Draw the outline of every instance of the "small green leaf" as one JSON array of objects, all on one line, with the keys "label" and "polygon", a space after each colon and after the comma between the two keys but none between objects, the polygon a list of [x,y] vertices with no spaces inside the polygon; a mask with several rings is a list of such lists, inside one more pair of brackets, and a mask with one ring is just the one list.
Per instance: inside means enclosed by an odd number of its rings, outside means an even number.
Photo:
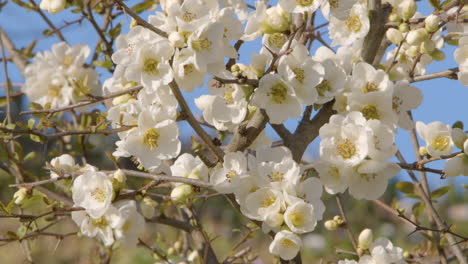
[{"label": "small green leaf", "polygon": [[431,192],[431,199],[439,198],[440,197],[444,195],[450,190],[450,186],[445,186],[443,187],[442,187]]},{"label": "small green leaf", "polygon": [[26,155],[24,158],[24,162],[31,160],[32,160],[36,157],[36,153],[33,151],[31,152],[30,152],[27,154]]},{"label": "small green leaf", "polygon": [[412,208],[412,211],[416,218],[417,218],[421,215],[425,208],[425,204],[420,202],[418,202],[414,204]]},{"label": "small green leaf", "polygon": [[35,119],[31,118],[29,120],[28,118],[28,123],[27,127],[30,129],[33,129],[35,124]]},{"label": "small green leaf", "polygon": [[462,130],[464,129],[464,125],[462,121],[456,121],[452,126],[452,128],[458,128]]},{"label": "small green leaf", "polygon": [[27,231],[27,227],[25,225],[21,225],[18,229],[16,233],[17,237],[19,238],[17,239],[22,239],[25,235]]},{"label": "small green leaf", "polygon": [[407,194],[414,193],[414,187],[413,183],[405,181],[401,182],[399,182],[396,184],[396,188],[402,192]]},{"label": "small green leaf", "polygon": [[93,65],[97,67],[107,68],[108,69],[112,68],[113,65],[111,61],[107,60],[105,61],[93,61]]},{"label": "small green leaf", "polygon": [[30,139],[36,142],[40,143],[44,143],[45,141],[45,140],[42,136],[33,134],[30,134]]},{"label": "small green leaf", "polygon": [[42,201],[42,195],[33,195],[33,196],[29,198],[25,201],[22,203],[21,208],[25,208],[36,203],[40,201]]},{"label": "small green leaf", "polygon": [[149,0],[147,0],[132,7],[131,9],[135,11],[136,13],[140,13],[146,10],[147,9],[151,8],[157,2]]},{"label": "small green leaf", "polygon": [[6,233],[6,237],[7,235],[10,239],[17,240],[19,239],[16,233],[15,233],[11,231],[7,231]]}]

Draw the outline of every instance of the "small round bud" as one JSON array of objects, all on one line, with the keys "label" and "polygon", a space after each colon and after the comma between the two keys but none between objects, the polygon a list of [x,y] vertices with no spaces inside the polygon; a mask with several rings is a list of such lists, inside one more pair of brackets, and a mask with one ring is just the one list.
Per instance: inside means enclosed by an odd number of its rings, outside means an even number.
[{"label": "small round bud", "polygon": [[168,248],[167,253],[167,255],[174,255],[174,253],[176,253],[174,248],[173,247],[169,247],[171,248]]},{"label": "small round bud", "polygon": [[170,32],[168,39],[173,47],[178,48],[180,48],[184,47],[185,43],[185,41],[184,37],[181,33],[177,32],[172,32],[171,34]]},{"label": "small round bud", "polygon": [[445,56],[444,52],[438,49],[435,49],[430,55],[432,58],[433,59],[437,61],[441,61],[445,60],[446,56]]},{"label": "small round bud", "polygon": [[334,231],[338,229],[338,225],[336,221],[332,220],[329,220],[324,223],[325,228],[330,231]]},{"label": "small round bud", "polygon": [[406,259],[411,257],[411,255],[408,251],[404,251],[403,254],[403,258],[405,258]]},{"label": "small round bud", "polygon": [[66,0],[42,0],[42,1],[39,6],[41,9],[45,10],[51,14],[55,14],[65,9],[66,4]]},{"label": "small round bud", "polygon": [[406,54],[411,57],[415,57],[419,55],[420,51],[419,46],[411,46],[407,49]]},{"label": "small round bud", "polygon": [[388,20],[391,22],[400,22],[401,18],[399,17],[397,13],[391,13],[389,16]]},{"label": "small round bud", "polygon": [[186,201],[186,199],[187,199],[194,194],[193,187],[187,184],[181,184],[173,189],[170,196],[171,196],[172,201],[176,203],[181,203]]},{"label": "small round bud", "polygon": [[394,28],[391,28],[387,30],[386,35],[387,39],[391,41],[391,42],[395,44],[399,44],[403,39],[403,37],[402,33],[398,30]]},{"label": "small round bud", "polygon": [[409,32],[410,28],[408,24],[407,23],[403,23],[401,24],[400,24],[398,28],[400,32],[404,33]]},{"label": "small round bud", "polygon": [[429,36],[427,32],[424,28],[420,28],[420,29],[413,30],[409,32],[407,36],[406,41],[409,45],[420,45],[421,43],[429,38]]},{"label": "small round bud", "polygon": [[115,173],[114,171],[113,177],[117,182],[121,183],[125,183],[126,179],[126,175],[125,174],[122,170],[118,169]]},{"label": "small round bud", "polygon": [[141,202],[140,205],[141,212],[145,218],[149,219],[153,217],[155,214],[155,208],[158,204],[157,202],[148,197],[144,197]]},{"label": "small round bud", "polygon": [[435,45],[433,41],[429,39],[421,43],[420,48],[421,53],[426,54],[428,54],[434,51],[435,49]]},{"label": "small round bud", "polygon": [[334,215],[333,221],[335,221],[339,227],[345,224],[345,222],[343,218],[341,216],[337,215],[335,217]]},{"label": "small round bud", "polygon": [[428,155],[427,147],[423,146],[422,145],[419,149],[419,155],[423,157]]},{"label": "small round bud", "polygon": [[427,31],[432,33],[433,32],[437,31],[439,27],[439,17],[436,15],[432,14],[428,16],[427,16],[425,20],[425,28]]},{"label": "small round bud", "polygon": [[240,66],[237,64],[233,64],[235,65],[232,65],[230,70],[234,73],[235,72],[239,72],[240,70]]},{"label": "small round bud", "polygon": [[361,249],[369,249],[369,247],[373,240],[373,235],[372,230],[368,229],[364,229],[360,234],[358,238],[358,244]]},{"label": "small round bud", "polygon": [[399,15],[406,21],[413,17],[416,11],[417,7],[417,6],[414,0],[403,0],[398,7]]},{"label": "small round bud", "polygon": [[29,195],[27,189],[23,187],[21,187],[14,193],[13,198],[15,201],[14,203],[18,205],[20,205],[24,202],[25,198]]},{"label": "small round bud", "polygon": [[177,241],[174,243],[174,247],[176,251],[180,251],[182,249],[182,245],[181,241]]}]

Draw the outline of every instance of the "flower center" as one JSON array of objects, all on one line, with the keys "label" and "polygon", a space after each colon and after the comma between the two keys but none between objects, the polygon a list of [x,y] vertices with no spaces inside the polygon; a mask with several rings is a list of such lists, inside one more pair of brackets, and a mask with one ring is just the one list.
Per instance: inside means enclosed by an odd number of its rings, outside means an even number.
[{"label": "flower center", "polygon": [[366,105],[362,108],[361,112],[363,115],[367,120],[374,119],[380,119],[380,117],[379,113],[377,109],[374,105]]},{"label": "flower center", "polygon": [[321,83],[316,86],[317,91],[320,96],[324,96],[325,92],[333,90],[332,89],[332,88],[329,81],[327,80],[323,80]]},{"label": "flower center", "polygon": [[231,180],[232,179],[236,177],[237,173],[233,170],[230,171],[225,175],[227,179]]},{"label": "flower center", "polygon": [[392,109],[398,112],[400,112],[399,110],[401,106],[403,103],[403,102],[402,98],[395,96],[392,99]]},{"label": "flower center", "polygon": [[104,216],[101,217],[96,219],[91,219],[91,221],[92,225],[93,225],[98,228],[102,229],[108,226],[109,223],[108,222]]},{"label": "flower center", "polygon": [[271,205],[275,203],[276,199],[275,198],[272,194],[268,194],[270,195],[265,196],[262,201],[261,204],[261,206],[267,208],[265,207],[270,207]]},{"label": "flower center", "polygon": [[359,16],[355,15],[351,16],[349,16],[345,23],[349,31],[354,32],[354,33],[359,32],[362,26],[362,24],[360,20]]},{"label": "flower center", "polygon": [[272,86],[272,87],[269,94],[267,95],[270,95],[272,101],[278,104],[284,103],[286,100],[286,98],[288,90],[286,86],[282,83],[277,83],[276,85]]},{"label": "flower center", "polygon": [[61,88],[63,87],[56,85],[50,85],[48,91],[48,97],[52,98],[56,98],[60,96],[61,92]]},{"label": "flower center", "polygon": [[275,34],[271,34],[268,38],[268,45],[275,48],[280,49],[286,43],[287,39],[286,35],[281,33],[273,33]]},{"label": "flower center", "polygon": [[284,238],[281,241],[281,245],[286,248],[288,248],[296,246],[296,242],[295,244],[292,240]]},{"label": "flower center", "polygon": [[152,128],[150,129],[148,129],[143,136],[143,144],[148,145],[150,149],[151,150],[152,150],[158,147],[158,142],[160,135],[157,130],[158,129]]},{"label": "flower center", "polygon": [[353,157],[356,153],[356,147],[354,143],[351,140],[347,139],[346,139],[341,142],[341,143],[337,145],[337,151],[340,156],[345,159],[348,159]]},{"label": "flower center", "polygon": [[91,191],[91,196],[92,198],[100,203],[104,203],[107,197],[106,193],[104,189],[99,187],[96,187],[95,189]]},{"label": "flower center", "polygon": [[192,48],[197,52],[203,51],[207,51],[209,52],[211,50],[212,42],[210,41],[206,38],[201,38],[203,39],[193,40],[192,39],[191,45],[192,43]]},{"label": "flower center", "polygon": [[446,150],[449,145],[449,137],[445,136],[437,136],[430,144],[434,149],[438,151],[442,151]]},{"label": "flower center", "polygon": [[362,90],[363,93],[367,93],[372,92],[379,91],[378,86],[375,84],[371,82],[367,82],[362,89]]},{"label": "flower center", "polygon": [[274,182],[278,182],[283,181],[284,177],[284,173],[277,171],[273,171],[269,176],[270,180]]},{"label": "flower center", "polygon": [[194,65],[192,64],[186,64],[183,66],[184,74],[185,75],[191,74],[194,70]]},{"label": "flower center", "polygon": [[304,215],[298,212],[292,212],[288,217],[291,222],[294,226],[299,227],[304,225]]},{"label": "flower center", "polygon": [[182,16],[182,19],[183,21],[188,23],[192,21],[196,18],[196,15],[190,12],[186,11]]},{"label": "flower center", "polygon": [[228,88],[227,88],[223,95],[223,97],[226,103],[229,104],[233,104],[235,101],[233,97],[234,88],[230,87]]},{"label": "flower center", "polygon": [[159,62],[156,60],[151,58],[144,60],[143,71],[146,73],[150,75],[155,75],[159,74],[158,66]]},{"label": "flower center", "polygon": [[296,0],[297,5],[299,5],[305,7],[309,6],[313,4],[314,0]]},{"label": "flower center", "polygon": [[292,70],[295,75],[296,80],[297,80],[302,84],[304,83],[305,75],[305,73],[303,69],[299,68],[296,68],[292,69]]}]

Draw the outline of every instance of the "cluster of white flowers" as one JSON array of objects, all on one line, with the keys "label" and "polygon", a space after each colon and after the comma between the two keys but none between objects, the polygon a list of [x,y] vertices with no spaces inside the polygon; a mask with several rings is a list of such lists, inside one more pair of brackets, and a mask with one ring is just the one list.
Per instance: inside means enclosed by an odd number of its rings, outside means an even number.
[{"label": "cluster of white flowers", "polygon": [[90,53],[90,48],[85,45],[76,45],[71,47],[64,42],[52,45],[52,51],[46,51],[43,53],[37,53],[33,59],[33,62],[27,66],[24,73],[25,83],[22,90],[32,102],[37,103],[43,106],[54,107],[62,107],[88,98],[88,96],[99,96],[101,93],[101,87],[99,83],[98,76],[95,70],[84,65],[85,61]]},{"label": "cluster of white flowers", "polygon": [[401,264],[408,263],[404,260],[403,253],[404,253],[402,249],[393,245],[391,241],[383,237],[373,240],[372,230],[368,229],[364,229],[359,236],[359,247],[364,253],[360,256],[359,261],[351,260],[340,260],[337,264]]},{"label": "cluster of white flowers", "polygon": [[255,157],[249,154],[247,158],[242,152],[235,152],[226,154],[223,166],[215,169],[211,174],[210,181],[216,190],[222,193],[233,193],[240,206],[240,210],[245,216],[258,221],[262,221],[262,229],[265,233],[272,232],[276,233],[273,241],[270,245],[270,252],[286,260],[294,258],[302,247],[302,235],[314,230],[317,222],[321,220],[325,209],[324,204],[320,199],[322,192],[322,185],[318,178],[311,178],[303,179],[300,167],[292,158],[290,151],[283,147],[271,148],[267,147],[257,149]]},{"label": "cluster of white flowers", "polygon": [[466,86],[468,86],[468,36],[466,36],[459,39],[459,43],[460,47],[455,50],[454,55],[455,59],[459,65],[459,67],[460,73],[458,74],[458,78],[460,82],[464,84]]},{"label": "cluster of white flowers", "polygon": [[[76,224],[80,227],[80,232],[89,237],[96,237],[106,246],[110,246],[117,240],[121,245],[130,247],[136,246],[139,236],[144,232],[145,224],[144,217],[138,212],[136,202],[132,200],[123,200],[113,203],[115,192],[115,187],[121,186],[125,181],[125,177],[119,170],[112,176],[100,171],[96,168],[88,164],[84,167],[80,167],[69,154],[64,154],[51,160],[51,166],[55,169],[68,173],[82,173],[73,179],[72,188],[72,198],[74,203],[74,207],[80,207],[85,210],[72,211],[72,218]],[[154,202],[150,199],[153,203],[142,200],[141,210],[147,213],[149,217],[154,216]],[[51,178],[58,177],[57,173],[51,172]],[[152,209],[153,212],[148,213]],[[145,208],[149,206],[152,208]]]}]

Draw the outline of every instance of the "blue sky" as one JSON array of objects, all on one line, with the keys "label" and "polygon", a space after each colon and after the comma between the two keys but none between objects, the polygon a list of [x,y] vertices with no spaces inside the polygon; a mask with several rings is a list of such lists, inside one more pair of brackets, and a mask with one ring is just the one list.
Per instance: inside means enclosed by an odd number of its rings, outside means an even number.
[{"label": "blue sky", "polygon": [[[450,125],[459,120],[468,124],[468,88],[455,80],[438,79],[414,84],[424,93],[424,99],[422,105],[413,113],[415,120],[427,123],[435,121],[440,121]],[[47,38],[41,33],[48,28],[46,23],[34,12],[29,12],[10,2],[0,11],[0,25],[13,40],[17,47],[25,47],[35,39],[39,40],[34,51],[41,51],[46,50],[59,41],[55,36]],[[88,22],[84,21],[81,25],[77,24],[68,27],[62,31],[70,45],[81,43],[93,45],[97,40],[97,36]],[[446,46],[444,50],[447,58],[444,62],[435,62],[427,67],[427,73],[435,72],[458,66],[453,58],[454,46]],[[414,161],[414,155],[408,131],[400,130],[395,141],[408,161]],[[56,26],[61,26],[66,21],[72,21],[80,16],[77,14],[73,14],[68,10],[53,16],[47,14]],[[243,46],[241,50],[241,62],[248,63],[251,52],[258,52],[261,44],[259,40]],[[206,89],[197,89],[192,94],[184,94],[190,106],[200,115],[200,111],[194,106],[193,99],[205,93]],[[13,65],[9,65],[9,78],[16,83],[20,83],[24,80]],[[307,156],[315,158],[318,156],[318,142],[316,141],[309,146]],[[187,139],[192,132],[186,123],[181,123],[181,130]],[[437,175],[429,175],[434,186],[443,185],[447,181],[439,181]],[[119,20],[124,22],[123,32],[126,32],[131,18],[124,15]],[[426,15],[430,10],[425,1],[420,1],[421,6],[419,11]],[[293,131],[297,123],[297,120],[288,120],[285,125]],[[274,140],[278,139],[277,134],[268,128],[267,135]],[[458,177],[457,182],[468,182],[467,177]],[[3,71],[0,75],[0,83],[5,82]],[[102,80],[109,77],[108,73],[102,72]],[[133,0],[125,2],[130,6],[137,2]],[[444,164],[440,162],[434,164],[437,169]],[[320,17],[317,23],[319,24],[324,21]],[[144,18],[148,15],[143,13]],[[4,94],[3,89],[0,94]],[[322,31],[326,31],[325,27]]]}]

